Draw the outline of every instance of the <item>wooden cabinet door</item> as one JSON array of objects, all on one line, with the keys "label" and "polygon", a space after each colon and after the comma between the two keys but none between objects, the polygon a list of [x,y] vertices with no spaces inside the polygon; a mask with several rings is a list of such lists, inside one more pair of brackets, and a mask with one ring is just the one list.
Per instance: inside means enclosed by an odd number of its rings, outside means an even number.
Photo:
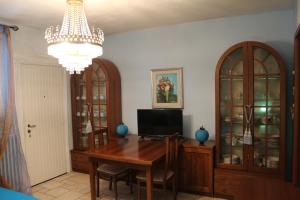
[{"label": "wooden cabinet door", "polygon": [[247,148],[244,147],[243,142],[243,134],[245,129],[244,110],[244,106],[248,104],[248,91],[248,76],[247,49],[247,43],[240,43],[235,45],[226,51],[220,59],[216,71],[216,128],[217,132],[216,137],[217,152],[216,157],[218,166],[223,168],[238,169],[245,169],[248,161],[245,158]]},{"label": "wooden cabinet door", "polygon": [[87,69],[80,74],[72,74],[71,77],[71,91],[72,113],[73,136],[74,149],[77,150],[86,150],[88,147],[88,137],[86,131],[86,126],[88,119],[88,107],[87,107],[89,95],[88,94],[88,87],[87,83],[88,77]]},{"label": "wooden cabinet door", "polygon": [[283,174],[285,141],[285,90],[285,71],[283,62],[279,54],[272,48],[262,43],[256,42],[248,42],[249,76],[249,105],[251,105],[252,111],[251,131],[253,140],[252,145],[249,145],[248,157],[249,161],[248,170],[276,174]]},{"label": "wooden cabinet door", "polygon": [[184,191],[202,193],[212,193],[213,189],[212,185],[213,175],[213,156],[211,150],[206,150],[194,148],[183,148],[182,165],[181,171],[182,175],[180,179],[182,182],[181,187]]},{"label": "wooden cabinet door", "polygon": [[294,132],[294,136],[293,157],[293,183],[296,185],[300,186],[300,26],[299,26],[295,35],[294,50],[294,85],[293,89],[294,103],[292,109],[293,118],[294,122],[293,124]]}]

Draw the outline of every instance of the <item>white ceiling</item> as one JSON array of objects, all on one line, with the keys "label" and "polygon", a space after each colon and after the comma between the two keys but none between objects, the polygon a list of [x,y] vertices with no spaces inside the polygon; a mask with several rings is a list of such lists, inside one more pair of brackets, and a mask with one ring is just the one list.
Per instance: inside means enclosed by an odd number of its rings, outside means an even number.
[{"label": "white ceiling", "polygon": [[[84,0],[85,4],[85,9],[89,24],[94,25],[103,29],[105,34],[109,34],[153,27],[169,25],[181,23],[221,17],[248,14],[273,10],[292,9],[294,0]],[[0,0],[0,19],[13,23],[38,28],[45,28],[50,25],[60,25],[62,21],[66,0]]]}]

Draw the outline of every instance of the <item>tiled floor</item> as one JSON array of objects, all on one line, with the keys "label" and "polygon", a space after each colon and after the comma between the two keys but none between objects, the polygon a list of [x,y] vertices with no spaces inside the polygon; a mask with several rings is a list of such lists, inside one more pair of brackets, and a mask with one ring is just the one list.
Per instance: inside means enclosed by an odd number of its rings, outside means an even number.
[{"label": "tiled floor", "polygon": [[[72,172],[67,174],[33,187],[33,195],[38,198],[42,200],[90,200],[89,176],[86,174]],[[118,192],[120,200],[132,200],[136,199],[136,193],[130,195],[129,189],[124,182],[118,182]],[[101,200],[113,200],[114,198],[113,192],[108,190],[108,182],[104,181],[100,182],[101,187],[100,194]],[[217,198],[207,197],[182,193],[179,193],[177,197],[178,200],[212,200]],[[154,190],[154,200],[164,200],[161,190]],[[145,189],[142,192],[142,199],[146,199]],[[171,192],[168,198],[171,199]]]}]

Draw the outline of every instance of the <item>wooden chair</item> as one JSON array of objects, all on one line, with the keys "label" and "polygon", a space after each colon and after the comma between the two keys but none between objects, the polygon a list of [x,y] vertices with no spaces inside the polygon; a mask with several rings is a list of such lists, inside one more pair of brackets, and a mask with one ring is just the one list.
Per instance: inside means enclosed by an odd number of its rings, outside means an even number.
[{"label": "wooden chair", "polygon": [[[172,180],[173,199],[176,199],[177,193],[177,187],[176,183],[177,181],[177,177],[178,145],[178,134],[176,133],[175,135],[169,136],[165,138],[166,150],[166,155],[164,165],[162,168],[155,168],[153,172],[153,184],[160,185],[162,186],[165,193],[165,198],[166,200],[167,190],[167,186],[168,182]],[[140,191],[141,183],[146,183],[146,177],[145,172],[141,172],[136,175],[137,183],[137,196],[138,200],[142,199],[141,198],[141,194]]]},{"label": "wooden chair", "polygon": [[[132,182],[130,170],[128,167],[121,166],[117,165],[107,164],[100,164],[97,169],[96,173],[97,179],[96,185],[97,189],[97,197],[99,197],[100,190],[99,187],[99,179],[103,179],[104,180],[109,181],[109,189],[112,190],[112,185],[113,183],[113,188],[115,195],[115,199],[117,200],[118,198],[117,182],[120,180],[127,180],[127,184],[130,184],[130,193],[133,193],[132,188]],[[103,133],[107,132],[107,128],[103,128],[99,130],[94,130],[89,136],[89,142],[90,150],[94,150],[98,146],[104,145],[105,144],[104,140],[104,136]],[[96,144],[95,141],[96,136],[98,138],[98,142]]]}]

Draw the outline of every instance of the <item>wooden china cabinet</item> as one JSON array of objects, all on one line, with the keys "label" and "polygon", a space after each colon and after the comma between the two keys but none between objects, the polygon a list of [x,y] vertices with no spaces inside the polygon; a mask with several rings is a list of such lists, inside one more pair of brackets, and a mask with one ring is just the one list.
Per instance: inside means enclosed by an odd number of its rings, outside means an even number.
[{"label": "wooden china cabinet", "polygon": [[95,130],[101,130],[106,137],[106,140],[115,136],[115,128],[121,121],[121,88],[120,75],[116,66],[111,62],[107,60],[106,59],[93,59],[92,65],[88,67],[80,74],[75,74],[71,75],[71,90],[72,112],[73,140],[73,149],[71,152],[72,169],[75,171],[88,172],[88,159],[84,153],[88,148],[88,137],[87,126],[89,118],[90,118]]},{"label": "wooden china cabinet", "polygon": [[300,186],[300,26],[299,26],[295,35],[294,48],[294,60],[293,81],[293,95],[294,101],[291,109],[292,113],[294,133],[294,138],[293,159],[293,183],[298,186]]},{"label": "wooden china cabinet", "polygon": [[[227,50],[219,60],[216,70],[216,153],[215,186],[215,193],[230,196],[234,196],[238,199],[238,193],[248,191],[250,195],[255,189],[258,179],[265,176],[264,182],[269,177],[275,177],[282,178],[284,173],[285,127],[285,68],[281,57],[274,49],[267,45],[259,42],[248,41],[236,44]],[[249,127],[249,143],[245,144],[245,138],[244,134],[247,129]]]}]

